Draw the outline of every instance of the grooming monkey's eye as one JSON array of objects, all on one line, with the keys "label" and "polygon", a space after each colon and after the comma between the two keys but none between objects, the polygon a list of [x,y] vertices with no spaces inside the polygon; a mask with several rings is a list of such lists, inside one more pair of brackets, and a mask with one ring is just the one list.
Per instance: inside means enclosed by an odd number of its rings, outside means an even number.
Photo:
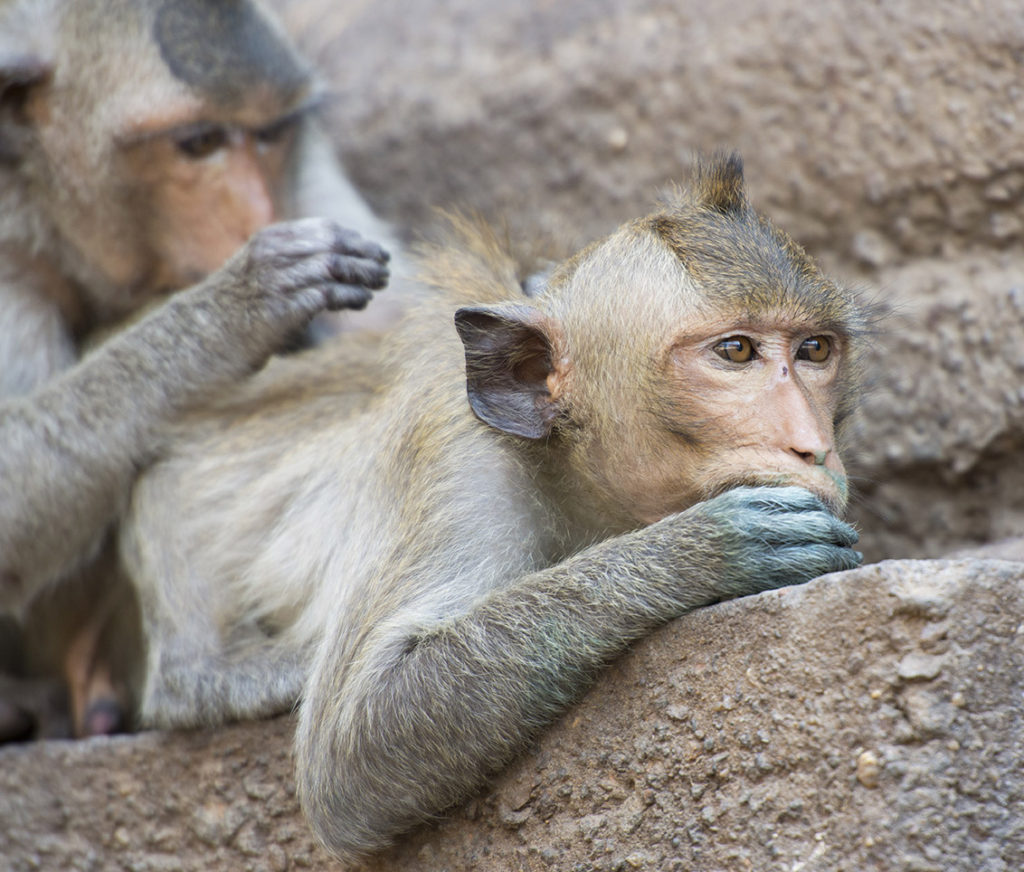
[{"label": "grooming monkey's eye", "polygon": [[201,159],[210,155],[227,144],[227,132],[224,128],[217,126],[212,126],[181,137],[176,140],[176,146],[187,157],[195,159]]},{"label": "grooming monkey's eye", "polygon": [[301,116],[297,113],[284,117],[264,127],[254,131],[254,135],[259,143],[269,145],[281,142],[292,131],[297,127]]},{"label": "grooming monkey's eye", "polygon": [[796,356],[797,359],[820,363],[825,361],[830,357],[832,348],[831,340],[825,336],[815,336],[804,340],[797,351]]},{"label": "grooming monkey's eye", "polygon": [[714,346],[714,351],[722,358],[731,362],[740,363],[748,362],[757,356],[750,338],[742,336],[734,336],[722,340]]}]

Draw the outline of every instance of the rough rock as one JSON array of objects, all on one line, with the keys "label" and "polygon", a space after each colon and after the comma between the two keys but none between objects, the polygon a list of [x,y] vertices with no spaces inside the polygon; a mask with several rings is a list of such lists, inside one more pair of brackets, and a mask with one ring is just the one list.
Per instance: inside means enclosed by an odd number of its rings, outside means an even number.
[{"label": "rough rock", "polygon": [[692,0],[621,0],[501,3],[496,0],[377,0],[279,0],[293,28],[326,73],[335,95],[330,114],[350,167],[384,212],[409,227],[428,219],[430,206],[458,201],[500,215],[528,210],[560,230],[568,217],[589,238],[647,206],[656,188],[684,175],[694,148],[739,147],[746,155],[754,196],[777,220],[811,246],[871,267],[972,246],[1010,247],[1023,227],[1017,201],[1024,186],[1024,143],[1019,135],[1024,99],[1020,70],[1024,25],[1015,0],[990,0],[980,8],[953,0],[866,4],[739,0],[708,4]]},{"label": "rough rock", "polygon": [[[701,610],[679,619],[643,642],[609,668],[592,690],[486,791],[434,826],[424,828],[364,867],[365,872],[556,870],[736,870],[1006,872],[1024,868],[1024,775],[1019,756],[1024,736],[1024,563],[969,561],[892,561]],[[340,870],[316,847],[296,808],[289,745],[292,721],[287,718],[215,731],[28,745],[0,750],[0,853],[10,872],[33,870]]]}]

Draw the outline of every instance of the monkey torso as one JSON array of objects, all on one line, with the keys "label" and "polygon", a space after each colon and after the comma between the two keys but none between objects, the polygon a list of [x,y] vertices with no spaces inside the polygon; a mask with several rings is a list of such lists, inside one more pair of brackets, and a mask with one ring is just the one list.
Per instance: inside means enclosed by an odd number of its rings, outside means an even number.
[{"label": "monkey torso", "polygon": [[[565,550],[564,529],[530,487],[530,473],[500,445],[509,438],[486,427],[473,416],[466,402],[461,348],[447,311],[432,316],[446,321],[447,342],[417,347],[422,324],[402,330],[380,349],[375,336],[342,335],[331,344],[292,358],[276,359],[239,395],[190,417],[174,431],[163,456],[137,483],[122,535],[122,554],[143,600],[181,588],[202,593],[209,619],[223,643],[245,646],[253,632],[290,650],[308,650],[320,638],[327,616],[379,610],[381,615],[424,608],[427,621],[442,607],[429,580],[443,577],[448,599],[471,600],[493,586],[495,577],[511,579],[560,557]],[[410,579],[424,579],[422,591],[410,585]]]}]

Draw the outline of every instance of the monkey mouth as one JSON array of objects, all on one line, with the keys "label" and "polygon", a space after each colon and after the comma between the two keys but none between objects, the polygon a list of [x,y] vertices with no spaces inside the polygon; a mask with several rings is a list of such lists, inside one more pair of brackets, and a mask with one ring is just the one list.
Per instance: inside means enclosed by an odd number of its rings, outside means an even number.
[{"label": "monkey mouth", "polygon": [[776,471],[752,471],[739,475],[731,476],[710,484],[702,490],[702,499],[706,500],[738,487],[783,487],[794,486],[804,488],[818,497],[833,514],[841,516],[845,509],[848,498],[848,484],[846,476],[821,467],[813,474]]}]

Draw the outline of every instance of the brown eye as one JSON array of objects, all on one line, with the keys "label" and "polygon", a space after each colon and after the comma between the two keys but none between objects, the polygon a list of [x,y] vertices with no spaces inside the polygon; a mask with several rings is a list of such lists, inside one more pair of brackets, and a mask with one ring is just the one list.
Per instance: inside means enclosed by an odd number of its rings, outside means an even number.
[{"label": "brown eye", "polygon": [[190,158],[198,160],[206,157],[225,146],[228,138],[226,130],[221,127],[211,126],[178,138],[175,143],[180,152]]},{"label": "brown eye", "polygon": [[830,357],[832,348],[831,340],[825,336],[815,336],[804,340],[801,344],[796,355],[797,359],[820,363],[825,361]]},{"label": "brown eye", "polygon": [[714,346],[715,353],[725,360],[736,363],[745,363],[757,357],[750,338],[742,336],[734,336],[722,340]]}]

